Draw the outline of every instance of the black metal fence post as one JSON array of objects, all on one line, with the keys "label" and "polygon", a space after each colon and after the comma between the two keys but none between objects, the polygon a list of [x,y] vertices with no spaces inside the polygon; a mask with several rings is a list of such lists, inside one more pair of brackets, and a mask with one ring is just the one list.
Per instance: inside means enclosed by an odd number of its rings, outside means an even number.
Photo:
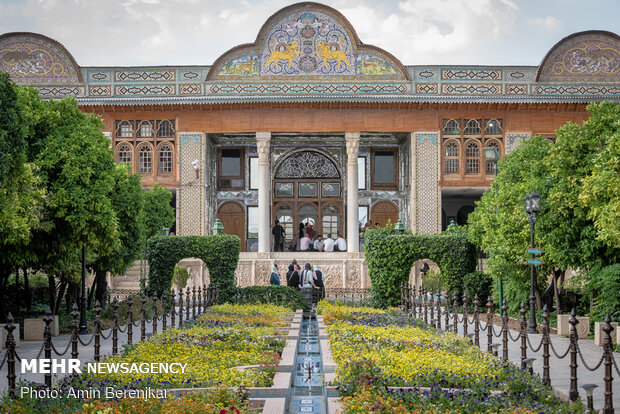
[{"label": "black metal fence post", "polygon": [[94,338],[94,360],[98,362],[100,361],[100,351],[101,329],[101,307],[98,299],[95,304],[95,316],[94,323],[95,327]]},{"label": "black metal fence post", "polygon": [[141,337],[140,341],[142,342],[145,340],[146,332],[146,297],[143,291],[141,294]]},{"label": "black metal fence post", "polygon": [[436,309],[436,315],[437,323],[436,327],[437,329],[441,329],[441,289],[438,289],[437,299],[436,304],[437,308]]},{"label": "black metal fence post", "polygon": [[127,343],[128,345],[132,345],[133,335],[133,297],[134,296],[130,295],[127,302],[128,306],[127,333]]},{"label": "black metal fence post", "polygon": [[447,331],[448,329],[450,313],[450,293],[446,291],[445,299],[444,318],[445,330]]},{"label": "black metal fence post", "polygon": [[183,316],[184,312],[183,303],[183,292],[184,292],[182,288],[180,288],[179,293],[179,322],[178,326],[181,327],[183,323]]},{"label": "black metal fence post", "polygon": [[162,298],[162,332],[166,331],[167,327],[167,304],[168,306],[167,297],[167,293],[164,291]]},{"label": "black metal fence post", "polygon": [[605,334],[604,343],[604,365],[605,399],[605,405],[603,411],[606,414],[614,414],[612,384],[613,380],[612,373],[612,342],[611,333],[614,329],[610,322],[611,320],[609,314],[607,314],[604,321],[605,322],[602,328]]},{"label": "black metal fence post", "polygon": [[191,298],[190,293],[191,292],[189,287],[187,287],[186,292],[186,321],[189,321],[190,319],[190,318]]},{"label": "black metal fence post", "polygon": [[171,327],[175,327],[176,317],[176,294],[175,289],[172,289],[171,292],[171,319]]},{"label": "black metal fence post", "polygon": [[11,398],[16,398],[16,379],[15,362],[16,358],[15,351],[15,345],[16,345],[13,332],[17,327],[13,324],[14,319],[10,311],[7,316],[7,324],[5,325],[5,329],[7,333],[6,341],[7,353],[8,351],[7,360],[7,369],[8,373],[7,375],[9,391]]},{"label": "black metal fence post", "polygon": [[196,287],[194,284],[192,291],[193,291],[192,298],[192,319],[195,319],[196,317]]},{"label": "black metal fence post", "polygon": [[430,318],[431,327],[434,328],[435,328],[434,308],[434,289],[431,288],[430,291],[430,300],[429,304]]},{"label": "black metal fence post", "polygon": [[72,349],[71,356],[74,360],[78,358],[78,339],[79,313],[77,304],[73,303],[71,315],[72,318],[71,327],[72,334],[71,339],[71,347]]},{"label": "black metal fence post", "polygon": [[508,324],[507,303],[504,297],[502,307],[502,358],[504,361],[508,361]]},{"label": "black metal fence post", "polygon": [[113,320],[112,343],[112,354],[115,355],[118,353],[118,306],[119,308],[118,298],[115,297],[112,303],[113,311]]},{"label": "black metal fence post", "polygon": [[154,292],[153,297],[153,303],[152,308],[153,312],[152,319],[152,333],[154,336],[157,332],[157,321],[158,323],[157,306],[158,299],[156,291]]},{"label": "black metal fence post", "polygon": [[520,315],[521,313],[521,334],[520,332],[521,338],[521,369],[526,370],[526,364],[525,360],[527,357],[527,332],[526,328],[527,326],[526,311],[524,307],[524,302],[521,302]]},{"label": "black metal fence post", "polygon": [[479,317],[479,303],[480,305],[479,299],[477,293],[474,298],[474,342],[477,347],[480,348],[479,337],[480,328]]},{"label": "black metal fence post", "polygon": [[424,310],[424,322],[427,323],[428,323],[428,297],[426,289],[423,286],[422,289],[423,296],[424,304],[423,302]]},{"label": "black metal fence post", "polygon": [[[53,319],[51,316],[51,310],[47,306],[43,320],[45,324],[44,329],[44,342],[45,340],[44,349],[44,357],[46,360],[51,362],[52,345],[51,341],[51,329],[50,325]],[[50,388],[52,384],[52,375],[50,370],[48,370],[44,375],[45,380],[44,381],[47,387]]]},{"label": "black metal fence post", "polygon": [[463,336],[467,336],[468,332],[468,298],[465,292],[463,295]]},{"label": "black metal fence post", "polygon": [[544,385],[551,386],[550,377],[550,369],[549,360],[550,356],[549,351],[549,335],[550,331],[549,326],[549,315],[546,304],[543,309],[542,319],[543,319],[542,341],[543,345],[543,374],[542,379]]},{"label": "black metal fence post", "polygon": [[453,299],[453,321],[454,319],[453,325],[454,323],[453,330],[454,334],[458,334],[458,294],[454,292]]},{"label": "black metal fence post", "polygon": [[578,369],[577,360],[577,340],[578,336],[577,333],[576,326],[579,322],[576,317],[576,312],[574,307],[571,312],[571,316],[568,321],[571,326],[569,335],[570,341],[570,375],[569,398],[572,401],[576,401],[579,397],[577,385],[577,367]]},{"label": "black metal fence post", "polygon": [[202,301],[202,288],[199,284],[197,291],[198,295],[198,309],[197,311],[198,315],[201,315]]},{"label": "black metal fence post", "polygon": [[487,352],[492,353],[491,345],[493,342],[493,321],[494,317],[492,309],[493,307],[493,301],[491,297],[492,296],[488,296],[487,305],[486,303],[487,311]]}]

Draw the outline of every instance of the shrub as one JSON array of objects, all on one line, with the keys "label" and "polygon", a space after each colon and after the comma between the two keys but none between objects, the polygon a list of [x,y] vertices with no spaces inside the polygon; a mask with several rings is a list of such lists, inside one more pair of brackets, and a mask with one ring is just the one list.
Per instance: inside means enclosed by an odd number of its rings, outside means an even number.
[{"label": "shrub", "polygon": [[422,284],[424,288],[428,289],[432,289],[435,291],[437,291],[443,287],[443,283],[441,273],[440,271],[433,269],[429,269],[422,277]]},{"label": "shrub", "polygon": [[593,299],[593,304],[591,312],[594,320],[602,321],[608,313],[612,321],[620,321],[620,296],[618,293],[620,290],[620,262],[600,269],[591,270],[586,276],[585,293],[590,294]]},{"label": "shrub", "polygon": [[303,309],[309,309],[310,304],[304,300],[299,290],[288,286],[251,286],[243,288],[238,288],[235,294],[232,298],[232,303],[259,303],[264,304],[268,303],[287,307],[292,310]]},{"label": "shrub", "polygon": [[187,283],[187,281],[190,275],[187,269],[181,266],[175,266],[174,268],[173,277],[173,281],[172,279],[173,284],[180,288],[185,288]]},{"label": "shrub", "polygon": [[466,274],[463,280],[463,292],[466,293],[471,303],[477,294],[481,304],[485,305],[490,294],[491,296],[493,280],[492,276],[486,273],[477,271]]}]

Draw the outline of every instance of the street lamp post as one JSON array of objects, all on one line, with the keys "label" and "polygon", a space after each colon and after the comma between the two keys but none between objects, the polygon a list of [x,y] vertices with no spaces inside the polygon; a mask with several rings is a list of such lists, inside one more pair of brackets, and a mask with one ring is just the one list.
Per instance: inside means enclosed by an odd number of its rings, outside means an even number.
[{"label": "street lamp post", "polygon": [[79,332],[79,334],[87,334],[89,333],[87,325],[86,310],[87,305],[86,296],[85,282],[86,272],[86,247],[84,243],[82,246],[82,260],[81,283],[81,298]]},{"label": "street lamp post", "polygon": [[[540,209],[540,204],[541,198],[540,194],[534,192],[527,195],[524,199],[525,209],[528,214],[528,219],[530,226],[530,232],[531,250],[535,248],[534,240],[536,216]],[[534,289],[535,285],[535,279],[536,275],[534,263],[530,263],[531,277],[530,306],[530,315],[528,328],[528,333],[538,333],[535,312],[536,308],[535,293]],[[532,262],[535,258],[535,254],[532,252]]]},{"label": "street lamp post", "polygon": [[[499,151],[497,147],[489,147],[483,147],[483,153],[485,158],[487,162],[494,162],[494,177],[498,176],[497,175],[498,169],[497,164],[500,159],[500,155]],[[504,317],[503,316],[503,310],[501,306],[503,303],[503,280],[500,274],[498,282],[498,289],[500,308],[500,316]]]}]

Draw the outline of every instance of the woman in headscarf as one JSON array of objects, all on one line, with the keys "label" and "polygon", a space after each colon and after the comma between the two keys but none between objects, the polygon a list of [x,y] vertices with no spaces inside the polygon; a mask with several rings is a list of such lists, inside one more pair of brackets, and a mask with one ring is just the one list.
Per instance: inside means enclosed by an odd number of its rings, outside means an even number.
[{"label": "woman in headscarf", "polygon": [[278,272],[277,266],[275,263],[272,267],[270,280],[270,284],[273,286],[279,286],[280,284],[280,280]]},{"label": "woman in headscarf", "polygon": [[297,289],[299,289],[300,281],[299,272],[295,269],[295,265],[291,264],[288,267],[288,271],[286,275],[287,281],[287,286],[293,287]]},{"label": "woman in headscarf", "polygon": [[318,265],[314,265],[313,268],[313,279],[315,288],[319,289],[319,300],[320,300],[324,299],[325,295],[325,289],[324,285],[323,274]]},{"label": "woman in headscarf", "polygon": [[307,288],[316,287],[314,284],[314,277],[313,272],[312,272],[310,263],[306,263],[303,271],[302,272],[300,276],[301,280],[301,284],[303,288]]},{"label": "woman in headscarf", "polygon": [[298,251],[302,250],[300,248],[301,239],[305,236],[305,227],[304,223],[300,223],[299,226],[297,243],[297,247],[296,250]]}]

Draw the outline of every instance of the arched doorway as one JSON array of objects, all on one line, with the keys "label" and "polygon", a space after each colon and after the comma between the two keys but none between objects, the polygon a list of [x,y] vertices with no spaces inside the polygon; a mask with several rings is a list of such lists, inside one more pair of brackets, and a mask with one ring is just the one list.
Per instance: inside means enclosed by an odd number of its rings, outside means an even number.
[{"label": "arched doorway", "polygon": [[222,223],[226,234],[237,235],[241,240],[241,251],[246,251],[245,240],[245,215],[243,207],[239,203],[233,202],[225,202],[218,208],[217,217]]},{"label": "arched doorway", "polygon": [[273,183],[273,220],[279,220],[286,232],[286,248],[290,248],[291,242],[296,243],[299,223],[307,223],[312,224],[316,235],[325,235],[330,234],[334,237],[339,233],[343,233],[343,195],[341,175],[337,166],[327,155],[315,150],[303,150],[295,152],[287,157],[276,167]]},{"label": "arched doorway", "polygon": [[465,205],[458,210],[457,215],[457,223],[460,227],[467,224],[468,215],[472,212],[474,211],[475,207],[470,205]]},{"label": "arched doorway", "polygon": [[373,205],[371,209],[371,219],[375,225],[379,224],[383,228],[389,221],[393,226],[398,221],[399,217],[398,207],[394,203],[387,201],[381,201]]}]

